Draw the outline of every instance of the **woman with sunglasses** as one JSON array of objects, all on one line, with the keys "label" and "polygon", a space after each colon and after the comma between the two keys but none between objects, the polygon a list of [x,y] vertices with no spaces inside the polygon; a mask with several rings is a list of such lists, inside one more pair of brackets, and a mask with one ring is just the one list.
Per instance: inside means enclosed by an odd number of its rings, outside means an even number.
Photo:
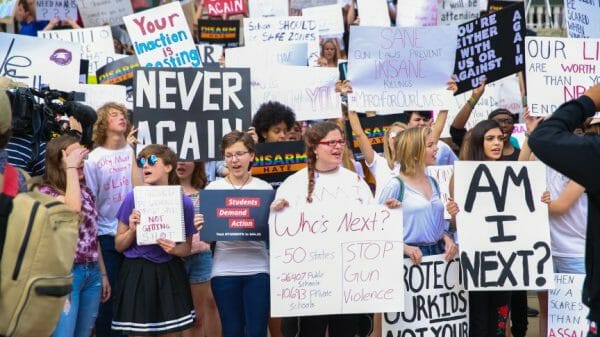
[{"label": "woman with sunglasses", "polygon": [[[216,241],[214,252],[211,286],[222,324],[223,337],[266,337],[270,308],[269,257],[264,241]],[[233,131],[223,137],[220,146],[229,174],[223,179],[214,181],[207,186],[205,190],[273,190],[270,184],[258,178],[251,176],[249,171],[255,155],[254,142],[250,134],[238,131]]]},{"label": "woman with sunglasses", "polygon": [[[142,215],[135,207],[134,193],[130,192],[125,198],[117,214],[119,222],[115,242],[115,248],[124,254],[124,259],[120,272],[115,294],[115,302],[112,329],[131,336],[144,335],[167,335],[187,329],[194,324],[195,315],[188,278],[182,258],[189,255],[192,236],[196,231],[194,224],[194,208],[191,200],[185,195],[172,197],[182,197],[186,242],[177,243],[167,239],[158,239],[156,244],[146,245],[138,245],[136,241],[136,230]],[[144,185],[175,185],[179,183],[176,171],[177,156],[168,146],[152,144],[146,147],[140,152],[137,162],[142,169]]]},{"label": "woman with sunglasses", "polygon": [[[342,167],[342,159],[346,143],[342,129],[334,122],[320,122],[309,127],[306,131],[304,136],[307,156],[307,167],[293,174],[282,183],[277,191],[275,200],[270,207],[273,212],[278,212],[289,206],[298,207],[309,204],[316,203],[324,205],[341,204],[348,208],[359,205],[374,204],[374,198],[368,185],[355,173]],[[344,337],[365,336],[369,331],[369,327],[363,331],[361,323],[368,320],[370,326],[371,317],[365,314],[348,314],[340,315],[306,316],[297,318],[283,318],[283,330],[284,336],[315,337]],[[396,203],[387,206],[397,207]]]},{"label": "woman with sunglasses", "polygon": [[97,213],[93,192],[84,184],[83,175],[83,160],[89,151],[79,144],[79,138],[68,135],[63,135],[50,141],[47,145],[46,152],[46,170],[39,191],[57,198],[74,211],[80,214],[81,218],[78,228],[79,235],[73,267],[73,288],[66,302],[53,336],[89,336],[91,332],[98,313],[99,303],[108,300],[111,291],[102,257],[97,236]]}]

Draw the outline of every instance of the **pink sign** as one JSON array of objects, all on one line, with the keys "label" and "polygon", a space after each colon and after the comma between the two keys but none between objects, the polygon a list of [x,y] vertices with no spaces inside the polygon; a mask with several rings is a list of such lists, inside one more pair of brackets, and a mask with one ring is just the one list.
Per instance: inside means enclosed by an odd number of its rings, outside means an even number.
[{"label": "pink sign", "polygon": [[217,16],[237,14],[246,14],[248,10],[247,9],[246,1],[242,0],[206,0],[205,4],[208,10],[209,16]]}]

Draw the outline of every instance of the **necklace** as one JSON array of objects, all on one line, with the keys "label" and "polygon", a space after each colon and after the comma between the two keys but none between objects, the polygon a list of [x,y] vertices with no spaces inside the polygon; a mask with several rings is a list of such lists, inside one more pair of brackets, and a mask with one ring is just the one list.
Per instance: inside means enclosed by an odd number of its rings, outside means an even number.
[{"label": "necklace", "polygon": [[249,173],[246,179],[242,185],[238,187],[235,186],[232,181],[229,175],[227,177],[228,180],[232,186],[234,190],[241,190],[249,181],[251,177],[251,176]]},{"label": "necklace", "polygon": [[337,167],[327,170],[320,170],[315,167],[315,171],[318,173],[330,173],[338,170],[339,168],[339,166],[335,166]]}]

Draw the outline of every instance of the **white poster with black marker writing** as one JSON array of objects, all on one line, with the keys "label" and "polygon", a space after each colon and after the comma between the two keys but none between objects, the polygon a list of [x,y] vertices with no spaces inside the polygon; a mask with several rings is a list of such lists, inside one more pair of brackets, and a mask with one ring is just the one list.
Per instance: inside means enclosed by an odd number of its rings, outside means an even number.
[{"label": "white poster with black marker writing", "polygon": [[301,207],[289,207],[280,212],[272,213],[269,223],[271,295],[271,315],[277,317],[391,311],[402,311],[404,306],[404,289],[402,279],[402,269],[399,264],[403,259],[403,239],[401,209],[389,209],[382,205],[365,205],[347,209],[344,205],[322,204],[317,203]]},{"label": "white poster with black marker writing", "polygon": [[92,76],[96,76],[96,70],[107,64],[112,62],[116,59],[115,56],[113,38],[110,26],[101,26],[99,27],[63,30],[38,31],[38,36],[45,39],[50,39],[67,41],[81,44],[81,59],[85,59],[89,61],[89,72]]},{"label": "white poster with black marker writing", "polygon": [[133,47],[141,66],[150,67],[170,67],[174,68],[185,67],[202,67],[201,59],[182,9],[181,2],[176,1],[124,17],[123,20],[133,43]]},{"label": "white poster with black marker writing", "polygon": [[0,33],[0,76],[6,76],[17,82],[21,82],[32,88],[39,88],[44,85],[48,85],[53,89],[59,89],[63,87],[76,85],[79,81],[80,57],[81,45],[69,42],[48,40],[34,37],[4,33]]},{"label": "white poster with black marker writing", "polygon": [[557,273],[554,275],[555,285],[554,289],[548,289],[548,333],[547,337],[558,337],[562,336],[569,337],[575,337],[586,336],[589,329],[589,322],[586,318],[589,312],[589,308],[582,302],[582,292],[585,274],[569,274]]},{"label": "white poster with black marker writing", "polygon": [[44,0],[42,1],[28,2],[35,4],[35,19],[40,21],[47,20],[52,20],[53,18],[57,18],[61,20],[77,20],[77,5],[76,0]]},{"label": "white poster with black marker writing", "polygon": [[222,45],[218,44],[197,44],[197,48],[200,54],[203,63],[219,63],[219,61],[223,55],[224,49]]},{"label": "white poster with black marker writing", "polygon": [[531,116],[547,116],[554,112],[562,103],[579,97],[592,85],[600,83],[600,39],[578,39],[551,37],[526,37],[525,43],[526,47],[526,67],[527,105]]},{"label": "white poster with black marker writing", "polygon": [[564,0],[564,7],[566,11],[566,21],[568,38],[600,38],[600,11],[600,0]]},{"label": "white poster with black marker writing", "polygon": [[334,4],[332,5],[304,8],[302,12],[304,16],[313,17],[317,22],[320,36],[325,37],[342,36],[344,32],[344,23],[342,9],[339,4]]},{"label": "white poster with black marker writing", "polygon": [[442,0],[439,8],[438,23],[440,25],[448,25],[459,24],[478,18],[483,2],[483,8],[485,9],[486,0]]},{"label": "white poster with black marker writing", "polygon": [[133,13],[132,5],[130,0],[112,0],[108,1],[104,0],[77,0],[77,6],[85,27],[92,27],[105,25],[114,26],[123,24],[123,17]]},{"label": "white poster with black marker writing", "polygon": [[455,165],[454,178],[454,196],[460,210],[456,217],[462,269],[466,290],[492,290],[496,289],[515,290],[527,290],[550,289],[554,286],[550,241],[547,205],[541,202],[542,195],[546,189],[546,170],[542,162],[491,162],[457,161]]},{"label": "white poster with black marker writing", "polygon": [[454,165],[434,165],[432,166],[428,166],[426,170],[427,174],[431,176],[438,182],[439,190],[441,195],[441,199],[444,204],[444,215],[445,219],[450,219],[450,216],[446,209],[446,205],[450,197],[449,187],[450,185],[450,181],[452,177],[454,169]]},{"label": "white poster with black marker writing", "polygon": [[382,318],[382,336],[418,336],[422,337],[463,336],[468,336],[469,326],[469,311],[468,294],[463,285],[463,280],[460,274],[460,266],[459,257],[445,262],[444,255],[424,256],[420,265],[413,264],[410,259],[404,259],[404,283],[406,287],[404,308],[404,312],[385,312]]},{"label": "white poster with black marker writing", "polygon": [[456,46],[457,27],[453,26],[417,27],[393,28],[351,26],[350,33],[350,45],[348,65],[348,78],[352,83],[354,92],[348,96],[349,108],[356,111],[376,111],[380,114],[388,114],[410,109],[423,110],[440,110],[448,107],[451,92],[446,89],[446,84],[453,71]]}]

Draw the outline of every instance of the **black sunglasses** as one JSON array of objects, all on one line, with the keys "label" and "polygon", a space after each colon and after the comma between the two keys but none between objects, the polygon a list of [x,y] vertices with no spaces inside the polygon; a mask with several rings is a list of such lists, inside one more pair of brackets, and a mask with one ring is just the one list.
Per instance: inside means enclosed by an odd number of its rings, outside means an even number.
[{"label": "black sunglasses", "polygon": [[151,155],[146,158],[142,157],[138,158],[136,162],[138,167],[143,168],[146,163],[148,163],[148,165],[153,166],[157,163],[158,159],[158,158],[155,154]]}]

